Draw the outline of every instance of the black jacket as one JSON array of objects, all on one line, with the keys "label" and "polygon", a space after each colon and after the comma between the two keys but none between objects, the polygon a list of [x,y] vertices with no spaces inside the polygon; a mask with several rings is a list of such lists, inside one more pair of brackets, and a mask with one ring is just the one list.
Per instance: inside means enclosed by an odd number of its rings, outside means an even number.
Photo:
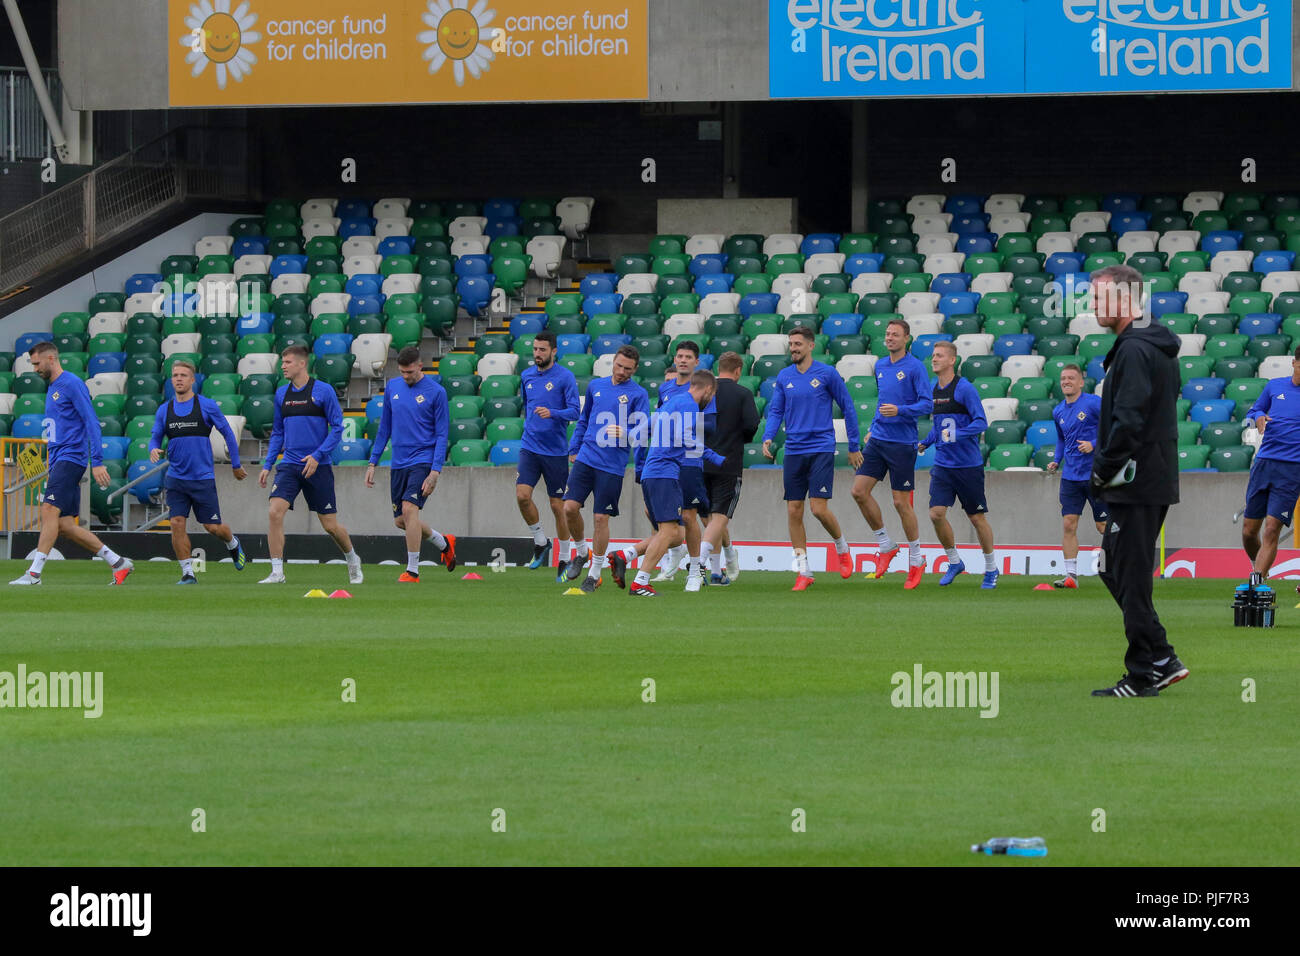
[{"label": "black jacket", "polygon": [[1177,446],[1177,401],[1180,385],[1177,337],[1163,325],[1130,326],[1120,335],[1103,362],[1106,369],[1100,413],[1098,446],[1093,461],[1093,485],[1099,488],[1112,478],[1131,457],[1137,464],[1136,476],[1131,483],[1101,491],[1106,501],[1125,504],[1168,505],[1179,501]]},{"label": "black jacket", "polygon": [[704,473],[741,476],[743,468],[743,453],[745,444],[751,440],[759,424],[759,416],[753,394],[749,390],[726,378],[718,377],[715,399],[716,414],[705,414],[705,445],[727,459],[720,468],[705,461]]}]

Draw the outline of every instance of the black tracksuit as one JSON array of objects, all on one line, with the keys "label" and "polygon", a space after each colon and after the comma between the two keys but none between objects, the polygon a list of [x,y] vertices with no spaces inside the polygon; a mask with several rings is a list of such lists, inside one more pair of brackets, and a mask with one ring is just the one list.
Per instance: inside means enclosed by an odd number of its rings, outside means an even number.
[{"label": "black tracksuit", "polygon": [[[1128,673],[1138,680],[1154,681],[1152,663],[1175,655],[1154,608],[1152,595],[1156,540],[1170,505],[1179,501],[1176,406],[1180,383],[1177,337],[1162,325],[1127,327],[1103,361],[1107,372],[1103,388],[1098,442],[1093,465],[1093,484],[1108,504],[1109,516],[1102,542],[1104,569],[1099,574],[1123,612],[1128,648],[1125,660]],[[1132,458],[1138,467],[1133,482],[1113,488],[1102,488]]]}]

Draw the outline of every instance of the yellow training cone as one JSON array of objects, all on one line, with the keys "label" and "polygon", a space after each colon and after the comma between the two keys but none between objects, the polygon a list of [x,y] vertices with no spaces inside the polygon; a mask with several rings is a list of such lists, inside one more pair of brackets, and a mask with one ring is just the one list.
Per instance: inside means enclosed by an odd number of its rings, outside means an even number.
[{"label": "yellow training cone", "polygon": [[307,598],[325,598],[329,596],[323,590],[317,589],[312,589],[303,596]]}]

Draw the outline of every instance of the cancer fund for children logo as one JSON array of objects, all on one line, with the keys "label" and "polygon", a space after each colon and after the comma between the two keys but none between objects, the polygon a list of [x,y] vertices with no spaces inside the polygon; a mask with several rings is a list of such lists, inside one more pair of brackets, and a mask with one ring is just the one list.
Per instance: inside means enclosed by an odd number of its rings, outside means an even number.
[{"label": "cancer fund for children logo", "polygon": [[494,55],[492,50],[482,39],[490,36],[489,25],[496,15],[496,11],[487,9],[489,0],[480,0],[470,9],[468,0],[429,0],[427,12],[421,18],[430,29],[418,34],[419,43],[426,45],[423,56],[428,62],[428,72],[435,75],[450,60],[456,85],[463,86],[466,71],[476,79],[489,67]]},{"label": "cancer fund for children logo", "polygon": [[260,40],[260,34],[252,30],[258,18],[256,13],[250,13],[250,3],[242,2],[232,13],[230,0],[200,0],[192,4],[184,21],[188,31],[180,37],[179,42],[190,49],[185,61],[191,66],[191,75],[196,78],[205,71],[209,63],[213,63],[217,87],[224,91],[229,76],[240,82],[258,60],[247,46]]}]

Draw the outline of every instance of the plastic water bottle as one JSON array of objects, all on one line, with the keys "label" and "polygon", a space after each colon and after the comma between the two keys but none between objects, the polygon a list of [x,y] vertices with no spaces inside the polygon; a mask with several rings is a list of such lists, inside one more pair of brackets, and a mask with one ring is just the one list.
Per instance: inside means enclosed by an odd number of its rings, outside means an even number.
[{"label": "plastic water bottle", "polygon": [[1001,855],[1031,857],[1042,857],[1047,855],[1047,848],[1043,837],[1020,838],[1016,837],[999,837],[987,840],[985,843],[973,845],[970,850],[974,853],[983,853],[987,855]]}]

